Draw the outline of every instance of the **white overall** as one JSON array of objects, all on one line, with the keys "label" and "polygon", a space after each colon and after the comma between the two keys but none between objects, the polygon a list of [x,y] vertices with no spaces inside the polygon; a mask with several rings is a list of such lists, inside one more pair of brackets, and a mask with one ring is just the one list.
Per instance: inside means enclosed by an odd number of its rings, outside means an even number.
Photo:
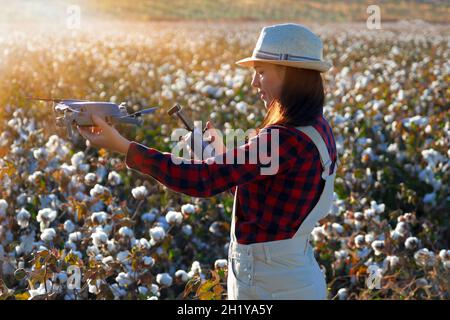
[{"label": "white overall", "polygon": [[327,215],[331,208],[332,204],[337,163],[331,175],[330,170],[331,160],[325,143],[318,131],[312,126],[296,127],[309,136],[316,146],[320,154],[320,158],[323,169],[322,177],[325,181],[325,185],[318,202],[300,226],[293,238],[284,240],[264,242],[245,245],[238,243],[235,234],[235,218],[237,194],[237,187],[235,194],[232,216],[228,262],[227,294],[229,300],[255,300],[278,299],[292,300],[309,299],[319,300],[327,298],[327,290],[325,278],[314,256],[313,249],[309,242],[309,236],[318,221]]}]

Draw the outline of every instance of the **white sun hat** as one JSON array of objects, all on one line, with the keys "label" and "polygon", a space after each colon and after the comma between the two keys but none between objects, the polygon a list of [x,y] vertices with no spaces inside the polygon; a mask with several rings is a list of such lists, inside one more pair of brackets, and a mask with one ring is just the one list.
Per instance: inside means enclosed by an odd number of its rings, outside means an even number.
[{"label": "white sun hat", "polygon": [[324,72],[330,69],[332,64],[323,60],[323,43],[319,37],[303,25],[290,23],[280,24],[264,27],[261,32],[251,57],[241,59],[235,63],[244,67],[253,67],[255,61],[300,68],[316,70]]}]

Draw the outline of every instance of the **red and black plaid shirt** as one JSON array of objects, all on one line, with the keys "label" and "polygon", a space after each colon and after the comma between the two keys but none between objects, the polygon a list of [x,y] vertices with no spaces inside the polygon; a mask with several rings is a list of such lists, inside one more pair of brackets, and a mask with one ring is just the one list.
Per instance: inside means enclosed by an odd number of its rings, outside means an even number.
[{"label": "red and black plaid shirt", "polygon": [[[273,175],[261,175],[261,168],[270,166],[259,163],[251,164],[247,161],[243,164],[227,164],[225,160],[220,164],[208,161],[191,160],[191,163],[176,164],[172,162],[171,153],[163,152],[142,145],[135,142],[131,142],[126,158],[126,165],[130,168],[151,176],[171,189],[195,197],[209,197],[238,186],[236,209],[236,233],[237,241],[242,244],[247,244],[292,238],[302,222],[317,202],[324,186],[324,181],[321,177],[322,169],[318,150],[308,136],[295,128],[276,125],[272,125],[260,131],[258,135],[248,141],[248,143],[230,151],[236,156],[238,149],[248,154],[251,149],[253,143],[257,143],[263,134],[267,135],[270,151],[270,140],[271,130],[279,129],[279,171]],[[334,171],[336,159],[336,147],[334,138],[331,128],[325,118],[321,114],[313,125],[323,137],[328,149],[332,163],[330,172]]]}]

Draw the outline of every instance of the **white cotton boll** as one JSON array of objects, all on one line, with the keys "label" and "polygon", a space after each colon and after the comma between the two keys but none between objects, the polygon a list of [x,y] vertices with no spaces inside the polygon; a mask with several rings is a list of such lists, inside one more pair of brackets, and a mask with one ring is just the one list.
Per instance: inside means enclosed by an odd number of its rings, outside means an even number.
[{"label": "white cotton boll", "polygon": [[434,265],[436,261],[435,254],[427,249],[428,248],[424,248],[419,250],[414,254],[414,256],[415,260],[418,265],[424,267],[428,266],[432,266]]},{"label": "white cotton boll", "polygon": [[333,230],[340,234],[344,231],[344,228],[338,223],[332,223],[332,226]]},{"label": "white cotton boll", "polygon": [[149,232],[152,240],[153,240],[156,242],[160,241],[160,240],[164,239],[165,235],[165,232],[163,228],[158,226],[157,227],[151,228]]},{"label": "white cotton boll", "polygon": [[364,220],[365,216],[363,213],[358,211],[359,212],[355,212],[354,215],[355,220],[360,221]]},{"label": "white cotton boll", "polygon": [[163,273],[161,274],[157,274],[157,276],[156,280],[158,284],[163,285],[168,287],[171,286],[173,280],[171,276],[167,273]]},{"label": "white cotton boll", "polygon": [[125,264],[130,262],[130,253],[127,249],[127,251],[122,251],[117,254],[117,260]]},{"label": "white cotton boll", "polygon": [[105,166],[101,165],[99,167],[98,165],[96,172],[95,171],[96,179],[97,181],[102,182],[103,182],[104,179],[108,172]]},{"label": "white cotton boll", "polygon": [[44,178],[44,176],[42,172],[40,171],[35,171],[35,172],[31,174],[28,178],[28,181],[32,184],[34,184],[39,180],[43,178]]},{"label": "white cotton boll", "polygon": [[192,230],[192,226],[187,224],[185,225],[183,225],[182,230],[183,233],[187,236],[191,236],[193,231]]},{"label": "white cotton boll", "polygon": [[65,241],[64,248],[69,251],[71,251],[69,250],[75,251],[77,248],[76,244],[72,242],[68,241],[66,243]]},{"label": "white cotton boll", "polygon": [[404,222],[398,222],[396,226],[395,231],[396,232],[399,234],[404,237],[408,235],[408,225]]},{"label": "white cotton boll", "polygon": [[114,297],[115,300],[119,300],[121,298],[126,295],[127,291],[119,287],[120,286],[116,283],[111,285],[110,286],[111,292],[113,293]]},{"label": "white cotton boll", "polygon": [[385,245],[383,240],[374,240],[371,245],[374,252],[376,256],[380,255],[384,252],[383,251]]},{"label": "white cotton boll", "polygon": [[97,197],[103,195],[104,193],[109,191],[109,189],[99,184],[96,184],[90,191],[90,192],[91,197]]},{"label": "white cotton boll", "polygon": [[313,237],[313,241],[316,242],[317,242],[321,241],[325,239],[325,235],[323,233],[323,228],[321,227],[314,227],[311,233]]},{"label": "white cotton boll", "polygon": [[6,211],[8,207],[8,203],[4,199],[0,199],[0,218],[4,218],[6,215]]},{"label": "white cotton boll", "polygon": [[236,107],[237,111],[239,111],[241,113],[245,113],[247,112],[248,104],[242,101],[240,102],[238,102],[235,107]]},{"label": "white cotton boll", "polygon": [[217,236],[222,236],[222,223],[218,221],[214,221],[210,226],[208,230],[213,234]]},{"label": "white cotton boll", "polygon": [[131,191],[134,198],[138,200],[142,200],[148,195],[148,191],[146,187],[144,186],[138,186],[140,187],[133,188]]},{"label": "white cotton boll", "polygon": [[170,224],[181,224],[183,219],[183,216],[181,212],[173,211],[169,211],[166,215],[165,217],[166,221]]},{"label": "white cotton boll", "polygon": [[162,217],[158,217],[157,221],[156,226],[158,226],[162,227],[165,231],[169,229],[170,226],[165,217],[166,216],[160,216]]},{"label": "white cotton boll", "polygon": [[228,263],[229,262],[225,259],[217,259],[214,264],[214,267],[217,268],[223,268],[227,267]]},{"label": "white cotton boll", "polygon": [[149,290],[149,289],[143,286],[139,286],[138,289],[139,294],[145,296],[148,294]]},{"label": "white cotton boll", "polygon": [[108,239],[108,237],[106,233],[97,230],[96,232],[91,235],[92,241],[93,239],[93,244],[97,247],[98,247],[107,243]]},{"label": "white cotton boll", "polygon": [[95,260],[99,262],[101,262],[103,259],[104,258],[102,254],[99,254],[95,255]]},{"label": "white cotton boll", "polygon": [[108,215],[107,213],[103,211],[98,211],[100,212],[93,212],[91,215],[91,219],[93,223],[102,224],[106,223]]},{"label": "white cotton boll", "polygon": [[28,195],[25,193],[21,193],[17,198],[17,204],[20,206],[25,206],[28,202]]},{"label": "white cotton boll", "polygon": [[418,238],[414,237],[410,237],[405,240],[405,248],[408,249],[415,249],[419,246],[419,242]]},{"label": "white cotton boll", "polygon": [[429,283],[427,279],[423,278],[420,278],[416,280],[415,283],[417,287],[417,288],[421,288],[428,287],[429,285]]},{"label": "white cotton boll", "polygon": [[122,183],[121,176],[116,172],[115,171],[111,171],[108,175],[108,180],[109,184],[113,185],[114,186],[120,185]]},{"label": "white cotton boll", "polygon": [[345,260],[348,256],[348,252],[346,250],[342,249],[343,250],[335,251],[334,254],[336,259],[339,260]]},{"label": "white cotton boll", "polygon": [[150,267],[154,265],[155,262],[153,258],[149,256],[145,256],[144,255],[143,260],[144,265],[149,266],[150,266]]},{"label": "white cotton boll", "polygon": [[159,290],[159,289],[158,285],[154,284],[152,284],[150,290],[152,294],[158,296],[160,295]]},{"label": "white cotton boll", "polygon": [[66,220],[64,223],[64,230],[69,233],[72,233],[74,231],[75,227],[74,223],[70,220]]},{"label": "white cotton boll", "polygon": [[342,288],[340,289],[339,289],[337,294],[340,301],[341,300],[346,300],[348,296],[348,290],[346,288]]},{"label": "white cotton boll", "polygon": [[192,271],[195,273],[201,273],[202,270],[201,269],[200,263],[197,261],[195,261],[192,263],[191,270]]},{"label": "white cotton boll", "polygon": [[96,174],[92,173],[89,173],[85,175],[84,179],[84,183],[89,186],[93,186],[97,181],[97,178]]},{"label": "white cotton boll", "polygon": [[186,204],[181,206],[181,212],[185,214],[193,214],[195,211],[195,206],[191,204]]},{"label": "white cotton boll", "polygon": [[361,248],[365,246],[366,242],[365,240],[365,236],[363,235],[357,235],[354,240],[355,244],[357,248]]},{"label": "white cotton boll", "polygon": [[114,262],[114,258],[111,256],[106,256],[108,257],[104,257],[102,260],[102,263],[106,265],[110,264],[108,263],[112,263]]},{"label": "white cotton boll", "polygon": [[79,168],[82,164],[85,157],[85,156],[84,152],[80,151],[72,156],[71,161],[72,166],[76,167],[74,168]]},{"label": "white cotton boll", "polygon": [[374,202],[373,199],[370,204],[371,204],[371,208],[378,214],[383,213],[385,209],[385,204],[381,203],[382,204],[377,204],[375,200]]},{"label": "white cotton boll", "polygon": [[175,273],[175,277],[179,278],[182,280],[180,281],[186,282],[190,279],[188,273],[186,271],[182,270],[177,270]]},{"label": "white cotton boll", "polygon": [[68,165],[65,163],[60,166],[61,173],[62,172],[66,177],[72,177],[76,172],[76,167],[72,166],[73,165]]},{"label": "white cotton boll", "polygon": [[89,196],[84,193],[80,191],[77,191],[75,194],[75,199],[81,202],[89,200]]},{"label": "white cotton boll", "polygon": [[39,210],[37,215],[36,218],[38,222],[42,222],[47,223],[53,222],[56,219],[57,213],[56,211],[49,208],[46,208]]},{"label": "white cotton boll", "polygon": [[440,250],[439,254],[439,258],[443,261],[448,260],[450,260],[450,250],[449,250],[444,249]]},{"label": "white cotton boll", "polygon": [[372,243],[372,242],[374,239],[373,235],[371,234],[367,234],[366,233],[365,238],[366,243]]},{"label": "white cotton boll", "polygon": [[[441,261],[445,269],[449,270],[450,268],[450,250],[448,250],[442,249],[439,253],[439,258]],[[1,258],[1,254],[0,256]]]},{"label": "white cotton boll", "polygon": [[77,232],[70,233],[68,238],[70,242],[77,242],[82,240],[83,236],[81,232],[77,231]]},{"label": "white cotton boll", "polygon": [[390,236],[393,240],[397,240],[401,237],[403,236],[398,232],[399,231],[393,230],[390,232]]},{"label": "white cotton boll", "polygon": [[90,209],[90,211],[94,212],[98,212],[104,210],[105,210],[105,205],[103,201],[100,200],[95,203],[96,204],[91,205],[89,209]]},{"label": "white cotton boll", "polygon": [[119,235],[121,235],[123,237],[133,238],[134,236],[133,230],[132,230],[128,227],[124,226],[126,227],[121,227],[119,230]]},{"label": "white cotton boll", "polygon": [[83,257],[82,253],[79,251],[73,250],[68,253],[71,253],[78,256],[79,259],[82,259]]},{"label": "white cotton boll", "polygon": [[43,230],[40,237],[42,241],[46,241],[49,242],[53,241],[53,240],[56,236],[56,231],[52,228],[48,228]]},{"label": "white cotton boll", "polygon": [[387,256],[384,263],[387,266],[389,266],[389,268],[393,269],[397,266],[399,262],[399,258],[396,256]]},{"label": "white cotton boll", "polygon": [[108,240],[107,244],[107,248],[110,253],[114,252],[116,251],[116,247],[115,240],[113,239],[109,240]]},{"label": "white cotton boll", "polygon": [[423,198],[423,202],[426,203],[434,203],[436,198],[436,194],[437,193],[434,192],[426,194]]},{"label": "white cotton boll", "polygon": [[47,284],[47,288],[51,288],[52,286],[52,282],[49,280],[47,280],[46,283],[46,285],[43,283],[41,283],[39,287],[36,289],[29,290],[28,292],[30,295],[30,299],[40,295],[42,295],[46,294],[46,286]]},{"label": "white cotton boll", "polygon": [[91,246],[88,246],[86,250],[87,255],[90,256],[96,256],[100,254],[99,250],[98,249],[95,245]]},{"label": "white cotton boll", "polygon": [[148,212],[141,215],[141,220],[145,223],[152,223],[155,219],[156,218],[155,214],[151,212]]},{"label": "white cotton boll", "polygon": [[22,229],[27,228],[29,224],[29,220],[31,216],[29,212],[26,209],[22,208],[17,214],[16,216],[17,222]]},{"label": "white cotton boll", "polygon": [[144,248],[146,249],[150,249],[151,247],[150,243],[147,239],[143,238],[142,237],[139,241],[139,245]]},{"label": "white cotton boll", "polygon": [[67,282],[68,277],[66,273],[66,272],[63,271],[57,274],[57,281],[62,284]]},{"label": "white cotton boll", "polygon": [[133,281],[127,273],[122,272],[118,274],[118,275],[115,279],[115,280],[120,286],[125,287],[131,284]]},{"label": "white cotton boll", "polygon": [[359,250],[358,250],[357,254],[360,259],[365,259],[371,252],[371,250],[369,248],[365,247],[363,248]]},{"label": "white cotton boll", "polygon": [[370,209],[365,209],[364,211],[364,215],[366,219],[370,219],[374,217],[376,212],[373,208],[368,208]]},{"label": "white cotton boll", "polygon": [[158,247],[156,250],[156,254],[159,256],[163,255],[165,253],[162,247]]}]

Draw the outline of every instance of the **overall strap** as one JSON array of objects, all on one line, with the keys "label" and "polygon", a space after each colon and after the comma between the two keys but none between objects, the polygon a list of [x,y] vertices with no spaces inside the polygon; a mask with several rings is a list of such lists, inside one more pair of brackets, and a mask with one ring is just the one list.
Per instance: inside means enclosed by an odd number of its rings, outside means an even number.
[{"label": "overall strap", "polygon": [[298,127],[296,128],[305,133],[311,139],[318,149],[323,170],[321,177],[325,180],[324,188],[320,196],[318,201],[312,210],[303,221],[293,238],[301,237],[305,235],[309,236],[312,230],[318,221],[328,215],[333,203],[334,183],[334,179],[336,175],[337,167],[336,163],[333,174],[330,171],[330,167],[332,163],[325,143],[319,132],[313,126],[309,126],[305,127]]},{"label": "overall strap", "polygon": [[[328,151],[327,147],[322,137],[318,131],[312,126],[301,126],[296,128],[306,134],[312,141],[316,146],[318,150],[320,155],[320,159],[323,169],[321,177],[325,180],[331,176],[332,174],[330,170],[332,162],[330,157]],[[335,166],[334,173],[336,172],[336,164]]]},{"label": "overall strap", "polygon": [[237,243],[237,239],[235,233],[236,218],[237,200],[238,186],[236,186],[234,197],[234,199],[232,211],[232,217],[230,235],[230,241],[233,242]]}]

